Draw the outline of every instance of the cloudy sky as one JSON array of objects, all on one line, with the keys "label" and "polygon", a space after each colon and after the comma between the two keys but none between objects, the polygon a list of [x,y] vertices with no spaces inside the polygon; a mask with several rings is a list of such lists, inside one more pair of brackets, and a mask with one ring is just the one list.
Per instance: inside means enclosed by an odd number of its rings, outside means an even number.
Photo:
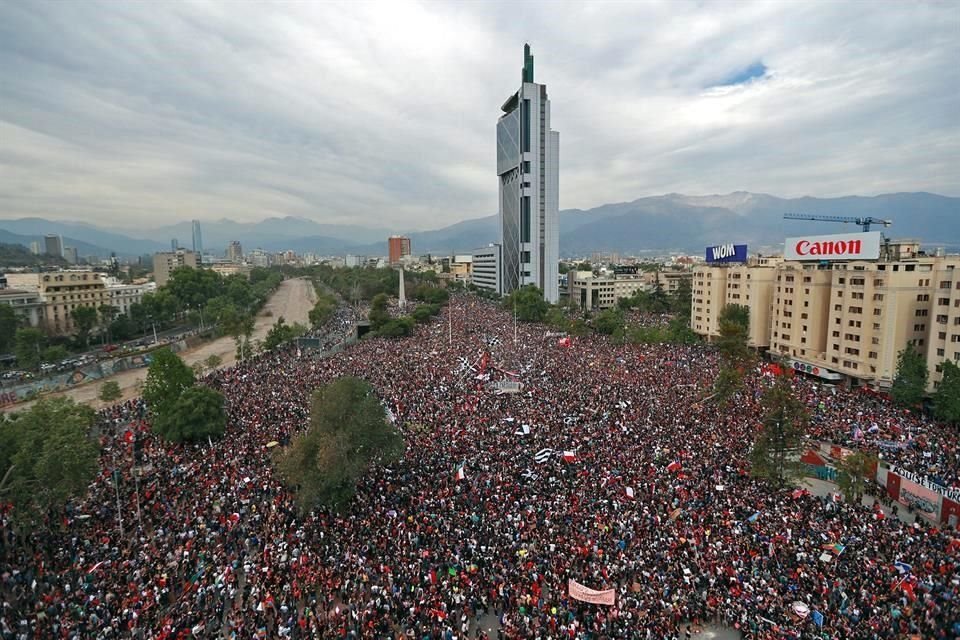
[{"label": "cloudy sky", "polygon": [[284,3],[37,2],[0,0],[0,218],[37,216],[143,229],[186,218],[252,221],[281,214],[405,230],[432,228],[497,212],[494,127],[500,104],[519,84],[523,42],[532,44],[538,81],[548,85],[554,129],[561,131],[561,208],[582,208],[670,192],[701,194],[748,190],[787,196],[826,196],[924,190],[960,196],[960,38],[960,5],[956,2],[622,2]]}]

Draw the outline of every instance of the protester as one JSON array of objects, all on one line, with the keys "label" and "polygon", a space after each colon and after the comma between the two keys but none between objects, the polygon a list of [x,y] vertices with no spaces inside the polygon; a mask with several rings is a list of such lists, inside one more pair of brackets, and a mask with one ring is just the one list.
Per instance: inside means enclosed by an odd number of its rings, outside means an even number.
[{"label": "protester", "polygon": [[[368,339],[326,359],[288,347],[211,374],[204,381],[227,396],[228,433],[213,444],[167,445],[151,436],[145,407],[137,400],[100,412],[101,472],[85,497],[69,506],[64,522],[15,533],[6,511],[0,531],[0,637],[12,638],[376,638],[459,639],[470,638],[667,639],[712,620],[739,629],[745,637],[766,640],[820,636],[833,639],[952,638],[960,636],[960,541],[953,530],[905,523],[866,508],[773,489],[749,476],[748,449],[761,416],[759,399],[768,376],[751,374],[732,411],[722,411],[708,398],[719,361],[705,346],[621,345],[599,336],[575,338],[564,346],[541,325],[515,325],[512,315],[474,297],[455,296],[440,317],[405,340]],[[311,390],[345,374],[365,378],[373,385],[408,444],[403,461],[364,476],[350,510],[337,514],[319,508],[303,516],[274,471],[273,456],[308,424]],[[875,450],[882,439],[911,443],[893,453],[899,464],[957,482],[957,434],[860,393],[828,389],[797,378],[793,385],[813,410],[812,436]],[[615,589],[614,606],[586,604],[568,597],[570,578],[595,590]],[[341,343],[353,317],[345,310],[328,323],[329,346]],[[496,393],[489,383],[517,380],[521,393]]]}]

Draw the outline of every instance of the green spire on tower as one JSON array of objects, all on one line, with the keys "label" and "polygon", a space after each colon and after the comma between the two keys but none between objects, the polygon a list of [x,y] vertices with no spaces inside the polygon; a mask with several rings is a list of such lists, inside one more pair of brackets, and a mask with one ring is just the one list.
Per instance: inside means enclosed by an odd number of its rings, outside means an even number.
[{"label": "green spire on tower", "polygon": [[534,83],[534,58],[530,51],[530,44],[525,44],[524,49],[524,64],[522,72],[522,82]]}]

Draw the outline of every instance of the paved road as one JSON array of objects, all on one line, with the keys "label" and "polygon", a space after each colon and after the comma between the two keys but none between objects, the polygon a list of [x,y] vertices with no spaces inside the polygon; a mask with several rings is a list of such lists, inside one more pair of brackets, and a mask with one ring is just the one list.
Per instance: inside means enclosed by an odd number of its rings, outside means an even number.
[{"label": "paved road", "polygon": [[[311,282],[303,279],[290,279],[283,282],[267,303],[257,318],[251,340],[262,340],[279,317],[283,316],[287,325],[296,322],[309,324],[308,314],[316,302],[315,292]],[[68,396],[78,402],[87,404],[96,409],[105,405],[98,397],[102,383],[107,380],[113,380],[119,383],[122,393],[122,401],[139,395],[138,386],[145,378],[147,370],[143,368],[119,373],[115,375],[75,387],[66,391],[48,394],[52,396]],[[195,348],[179,353],[180,357],[189,365],[206,360],[210,355],[217,355],[222,359],[221,367],[232,365],[236,360],[235,356],[236,346],[233,337],[226,336],[203,344]],[[3,406],[2,411],[19,411],[29,408],[32,402]]]}]

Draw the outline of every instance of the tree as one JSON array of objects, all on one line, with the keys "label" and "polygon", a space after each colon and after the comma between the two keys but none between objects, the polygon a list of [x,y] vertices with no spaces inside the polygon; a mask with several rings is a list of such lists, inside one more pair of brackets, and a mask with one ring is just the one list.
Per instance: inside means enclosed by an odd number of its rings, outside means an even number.
[{"label": "tree", "polygon": [[204,360],[204,364],[207,368],[211,370],[215,369],[221,365],[222,359],[217,354],[212,354]]},{"label": "tree", "polygon": [[152,430],[167,441],[174,442],[199,442],[210,438],[222,436],[225,430],[226,418],[223,394],[206,386],[197,385],[187,388],[160,413],[153,418]]},{"label": "tree", "polygon": [[17,328],[20,324],[20,320],[13,308],[9,305],[0,305],[0,353],[5,354],[10,352],[14,345],[14,339]]},{"label": "tree", "polygon": [[945,360],[942,364],[942,379],[934,396],[934,414],[939,419],[954,424],[960,424],[960,366],[949,360]]},{"label": "tree", "polygon": [[76,404],[69,398],[47,398],[39,400],[31,409],[12,418],[4,416],[0,422],[0,501],[13,503],[13,517],[22,524],[39,522],[52,513],[60,513],[69,498],[84,492],[96,473],[99,452],[95,442],[90,436],[90,430],[94,422],[94,411],[88,407]]},{"label": "tree", "polygon": [[376,335],[389,338],[397,338],[407,336],[411,334],[415,323],[413,318],[409,316],[403,316],[403,317],[392,319],[385,323],[376,331]]},{"label": "tree", "polygon": [[111,341],[111,330],[114,319],[119,315],[120,311],[118,308],[108,304],[103,304],[98,309],[102,326],[106,328],[107,336],[107,341]]},{"label": "tree", "polygon": [[290,341],[306,332],[306,328],[296,322],[294,325],[286,325],[283,316],[280,316],[266,336],[263,343],[264,350],[271,350],[281,345]]},{"label": "tree", "polygon": [[368,317],[372,331],[377,331],[390,320],[390,316],[387,310],[387,305],[388,299],[386,295],[381,293],[372,298],[370,311]]},{"label": "tree", "polygon": [[99,399],[105,403],[114,401],[120,398],[122,394],[118,381],[113,380],[102,383],[100,390]]},{"label": "tree", "polygon": [[89,339],[92,329],[96,326],[98,318],[97,308],[86,306],[80,306],[71,310],[71,316],[75,324],[77,335],[77,340],[83,342],[89,349]]},{"label": "tree", "polygon": [[534,285],[526,285],[513,291],[504,299],[503,308],[515,312],[518,319],[527,322],[541,322],[545,319],[551,305],[544,299],[542,291]]},{"label": "tree", "polygon": [[700,337],[690,328],[689,321],[689,316],[678,316],[670,321],[667,330],[667,341],[674,344],[695,344],[700,341]]},{"label": "tree", "polygon": [[592,323],[594,331],[601,334],[612,335],[618,329],[622,329],[624,324],[624,317],[622,312],[616,309],[606,309],[597,314]]},{"label": "tree", "polygon": [[22,327],[16,331],[14,338],[14,352],[19,366],[23,369],[34,369],[38,368],[40,361],[40,351],[45,342],[45,335],[41,330],[29,327]]},{"label": "tree", "polygon": [[918,409],[923,399],[928,379],[928,369],[923,355],[910,344],[898,353],[898,362],[893,384],[890,391],[891,398],[899,406],[913,410]]},{"label": "tree", "polygon": [[747,343],[749,334],[749,307],[731,304],[724,307],[718,318],[720,335],[716,342],[720,355],[720,370],[715,387],[716,397],[721,404],[727,403],[741,386],[745,371],[751,363],[752,355]]},{"label": "tree", "polygon": [[847,501],[859,505],[863,497],[865,481],[872,480],[877,469],[878,459],[875,455],[861,451],[857,451],[837,461],[836,466],[838,472],[837,483],[842,493]]},{"label": "tree", "polygon": [[43,349],[41,353],[41,358],[43,362],[58,362],[67,358],[69,354],[68,350],[62,345],[52,345]]},{"label": "tree", "polygon": [[692,287],[691,280],[684,278],[680,280],[676,290],[671,297],[671,308],[673,312],[680,316],[689,320],[691,314],[692,302]]},{"label": "tree", "polygon": [[108,332],[111,340],[116,340],[120,341],[129,339],[136,334],[136,326],[128,314],[121,314],[114,319],[109,325]]},{"label": "tree", "polygon": [[781,375],[776,377],[772,385],[764,391],[761,400],[763,411],[763,420],[756,437],[751,453],[752,472],[754,476],[764,478],[774,483],[778,488],[782,488],[787,482],[802,476],[798,455],[808,418],[805,406],[794,396],[788,375]]},{"label": "tree", "polygon": [[174,353],[169,348],[163,348],[153,352],[142,394],[150,410],[156,416],[166,413],[176,400],[184,391],[193,386],[195,379],[193,371]]},{"label": "tree", "polygon": [[353,498],[358,480],[375,464],[389,464],[402,458],[404,446],[401,436],[387,420],[385,409],[368,383],[354,377],[343,377],[317,390],[313,396],[310,425],[307,431],[296,437],[289,448],[279,460],[278,469],[287,484],[296,488],[296,499],[301,509],[306,511],[318,505],[323,505],[333,508],[342,508]]}]

